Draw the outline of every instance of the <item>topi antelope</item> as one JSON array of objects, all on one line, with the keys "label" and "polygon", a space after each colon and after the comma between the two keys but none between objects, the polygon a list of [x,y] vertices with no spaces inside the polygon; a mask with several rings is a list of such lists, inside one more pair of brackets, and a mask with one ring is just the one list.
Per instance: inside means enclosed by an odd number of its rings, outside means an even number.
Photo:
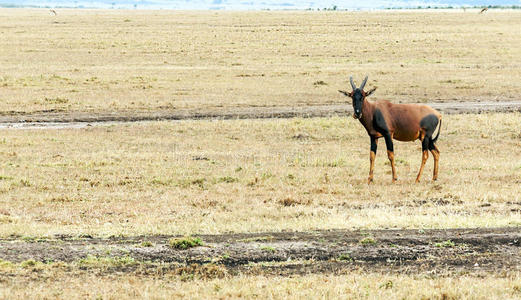
[{"label": "topi antelope", "polygon": [[[372,102],[365,99],[376,90],[376,87],[366,92],[363,90],[368,78],[367,75],[358,89],[353,81],[353,77],[350,77],[352,92],[348,92],[339,90],[339,92],[351,98],[354,111],[353,117],[359,120],[366,129],[371,141],[370,154],[370,167],[368,183],[373,182],[373,173],[378,139],[383,137],[386,144],[388,157],[390,161],[392,170],[392,182],[397,181],[394,159],[393,139],[400,141],[414,141],[418,138],[422,143],[422,160],[419,172],[415,182],[419,182],[422,173],[428,156],[428,150],[432,153],[434,160],[433,180],[436,180],[438,176],[438,165],[440,153],[435,143],[439,136],[441,125],[441,114],[429,106],[416,104],[395,104],[385,101]],[[438,126],[438,131],[435,137],[432,136]]]}]

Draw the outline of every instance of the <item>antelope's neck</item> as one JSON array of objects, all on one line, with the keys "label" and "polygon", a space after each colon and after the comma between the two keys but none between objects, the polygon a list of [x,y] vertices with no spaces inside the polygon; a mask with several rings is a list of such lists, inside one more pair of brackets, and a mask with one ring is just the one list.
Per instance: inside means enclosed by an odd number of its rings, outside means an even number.
[{"label": "antelope's neck", "polygon": [[371,128],[372,121],[374,110],[374,103],[371,102],[366,99],[364,99],[362,106],[362,117],[359,119],[363,126],[369,131]]}]

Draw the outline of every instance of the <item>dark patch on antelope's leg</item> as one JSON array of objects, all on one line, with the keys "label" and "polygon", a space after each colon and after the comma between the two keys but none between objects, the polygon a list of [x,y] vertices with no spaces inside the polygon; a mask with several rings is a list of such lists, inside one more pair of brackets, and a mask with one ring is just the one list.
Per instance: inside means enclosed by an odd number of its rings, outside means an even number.
[{"label": "dark patch on antelope's leg", "polygon": [[428,149],[431,137],[427,135],[426,134],[422,141],[422,160],[419,172],[416,179],[416,183],[418,183],[422,174],[425,164],[428,158]]},{"label": "dark patch on antelope's leg", "polygon": [[391,164],[392,172],[392,182],[395,182],[397,179],[396,171],[395,166],[394,155],[392,139],[389,133],[384,136],[386,142],[387,150],[388,157]]},{"label": "dark patch on antelope's leg", "polygon": [[377,145],[378,141],[374,136],[370,136],[371,141],[370,156],[370,169],[369,173],[368,184],[369,184],[373,181],[373,177],[374,165],[377,149]]},{"label": "dark patch on antelope's leg", "polygon": [[433,156],[434,162],[433,179],[432,179],[433,181],[437,180],[438,175],[439,161],[440,152],[436,145],[434,143],[430,143],[429,145],[429,149],[431,152]]},{"label": "dark patch on antelope's leg", "polygon": [[373,126],[378,132],[382,134],[385,140],[387,149],[388,157],[390,161],[392,170],[392,182],[395,182],[397,179],[395,166],[394,159],[394,148],[391,135],[388,128],[384,117],[382,113],[379,109],[375,109],[373,117]]}]

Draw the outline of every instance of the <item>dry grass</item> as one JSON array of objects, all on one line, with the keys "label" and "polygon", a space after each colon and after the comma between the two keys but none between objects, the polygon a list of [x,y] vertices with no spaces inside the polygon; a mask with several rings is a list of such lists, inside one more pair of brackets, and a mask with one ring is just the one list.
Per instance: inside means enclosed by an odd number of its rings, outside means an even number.
[{"label": "dry grass", "polygon": [[340,103],[346,100],[335,91],[348,86],[347,79],[351,73],[359,80],[365,73],[370,75],[370,86],[379,85],[377,96],[399,102],[491,100],[519,100],[521,93],[521,58],[520,11],[490,11],[485,14],[440,11],[386,12],[180,12],[166,11],[60,10],[57,16],[50,16],[47,9],[0,9],[0,46],[2,73],[0,77],[0,113],[23,113],[46,110],[67,111],[111,111],[215,108],[219,107],[301,105]]},{"label": "dry grass", "polygon": [[521,226],[521,201],[519,193],[521,178],[521,138],[517,129],[521,127],[521,118],[518,114],[457,115],[445,116],[439,144],[441,150],[440,181],[431,183],[432,157],[428,162],[421,184],[413,184],[421,158],[420,143],[396,143],[395,148],[399,181],[393,186],[384,144],[380,143],[376,162],[375,184],[367,186],[369,139],[360,124],[351,118],[164,122],[57,130],[0,130],[0,235],[46,236],[59,233],[100,235],[179,234],[278,231],[288,229],[300,231],[331,228],[427,228]]},{"label": "dry grass", "polygon": [[503,276],[482,274],[478,276],[464,275],[454,277],[368,273],[357,271],[344,275],[314,275],[287,277],[242,276],[203,280],[183,280],[176,274],[164,274],[160,276],[118,275],[98,275],[71,268],[61,263],[48,266],[36,265],[7,271],[10,275],[3,278],[3,283],[0,289],[0,297],[12,299],[24,298],[41,299],[57,298],[64,299],[78,298],[101,299],[153,299],[176,298],[206,299],[210,298],[223,299],[253,298],[258,299],[387,299],[518,299],[521,295],[521,275],[517,274]]},{"label": "dry grass", "polygon": [[[30,237],[63,234],[104,236],[118,234],[181,234],[322,229],[333,228],[424,228],[521,226],[521,155],[520,114],[446,116],[439,144],[442,151],[440,181],[428,182],[433,163],[430,159],[422,184],[413,184],[420,160],[420,144],[395,144],[399,182],[392,185],[384,147],[380,142],[374,185],[367,186],[369,140],[358,122],[346,118],[269,120],[158,122],[59,130],[0,130],[0,237],[15,235]],[[521,93],[521,61],[520,11],[503,11],[484,14],[433,12],[204,12],[61,10],[54,18],[44,9],[0,9],[0,66],[0,115],[40,111],[154,111],[167,109],[329,104],[346,101],[335,90],[346,87],[348,74],[370,74],[370,86],[379,85],[378,96],[398,102],[493,100],[518,100]],[[111,260],[88,257],[72,264],[27,261],[17,265],[0,261],[0,298],[324,298],[496,298],[521,298],[520,274],[498,274],[431,276],[354,272],[343,276],[315,275],[290,277],[229,276],[217,269],[194,271],[213,272],[225,278],[187,280],[179,274],[104,273],[103,267],[135,264],[133,260]]]}]

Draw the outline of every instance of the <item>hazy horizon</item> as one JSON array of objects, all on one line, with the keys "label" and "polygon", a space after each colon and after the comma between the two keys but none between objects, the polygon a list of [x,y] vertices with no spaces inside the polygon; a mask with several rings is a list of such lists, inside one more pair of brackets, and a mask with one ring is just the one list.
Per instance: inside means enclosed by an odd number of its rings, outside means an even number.
[{"label": "hazy horizon", "polygon": [[241,0],[123,0],[99,0],[95,1],[47,0],[40,1],[28,0],[15,1],[9,0],[0,0],[0,7],[16,7],[69,8],[94,8],[117,9],[148,9],[201,10],[255,10],[272,9],[276,10],[291,9],[303,10],[308,9],[337,9],[360,10],[401,8],[424,8],[431,7],[436,8],[488,6],[517,6],[521,5],[521,0],[512,1],[504,0],[483,1],[455,0],[423,1],[391,0],[371,0],[362,2],[356,1],[312,0],[286,0],[282,1],[266,0],[257,1]]}]

